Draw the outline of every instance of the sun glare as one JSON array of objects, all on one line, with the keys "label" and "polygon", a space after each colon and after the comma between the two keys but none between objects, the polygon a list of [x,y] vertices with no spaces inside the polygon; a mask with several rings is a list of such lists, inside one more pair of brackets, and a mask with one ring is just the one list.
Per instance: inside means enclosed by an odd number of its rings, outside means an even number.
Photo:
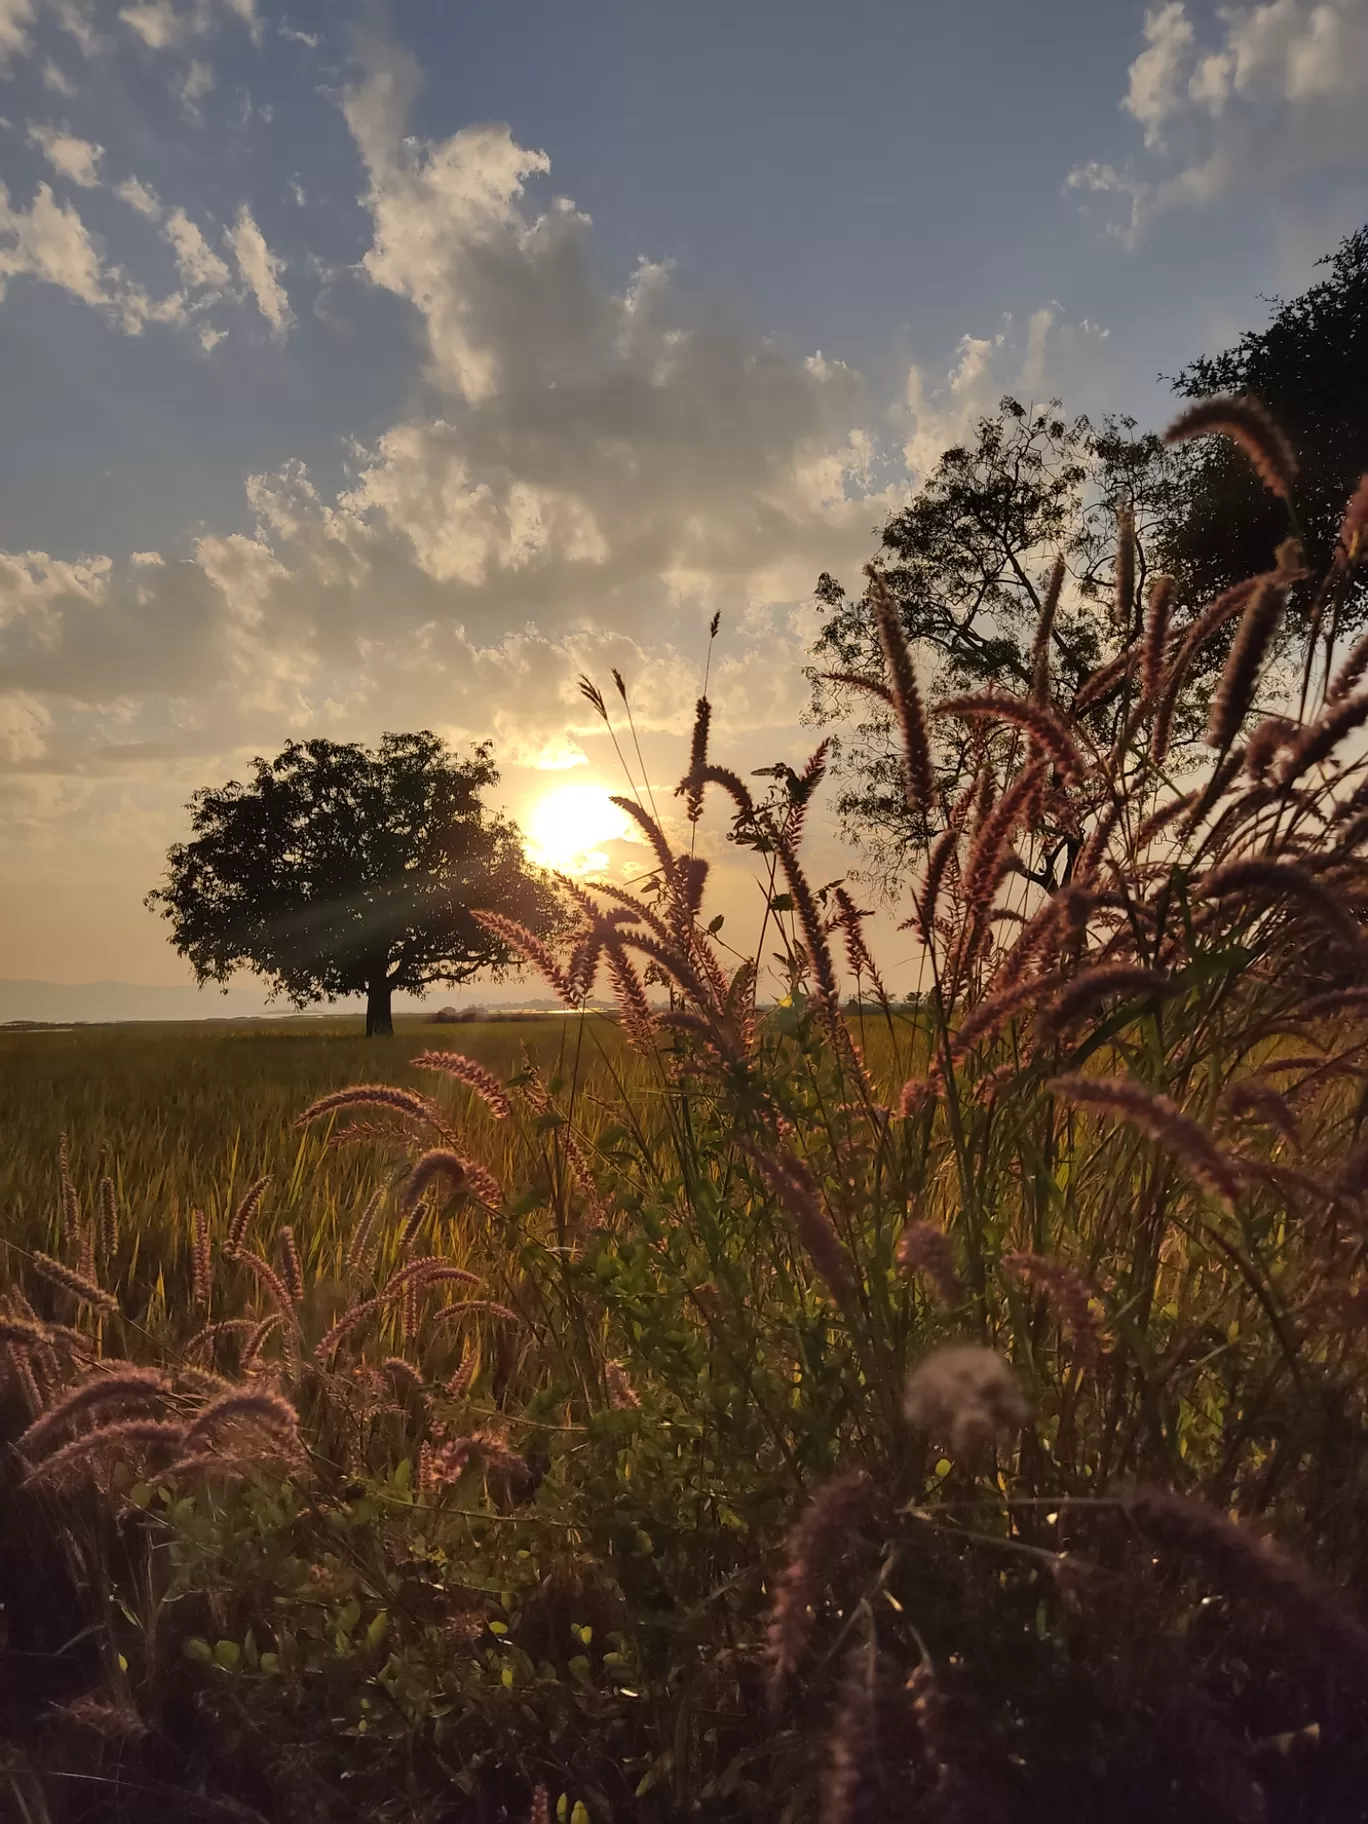
[{"label": "sun glare", "polygon": [[525,844],[530,859],[541,866],[576,875],[603,872],[611,860],[605,845],[631,836],[632,823],[603,788],[584,783],[559,786],[538,800],[525,819]]}]

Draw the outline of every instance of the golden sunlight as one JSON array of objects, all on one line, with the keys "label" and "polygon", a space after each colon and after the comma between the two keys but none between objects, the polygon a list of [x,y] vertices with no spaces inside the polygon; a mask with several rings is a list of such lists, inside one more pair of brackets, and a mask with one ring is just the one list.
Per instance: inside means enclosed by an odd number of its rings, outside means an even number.
[{"label": "golden sunlight", "polygon": [[541,866],[576,875],[600,872],[610,864],[606,844],[633,836],[634,826],[604,788],[581,782],[558,787],[537,800],[524,820],[525,844],[529,858]]}]

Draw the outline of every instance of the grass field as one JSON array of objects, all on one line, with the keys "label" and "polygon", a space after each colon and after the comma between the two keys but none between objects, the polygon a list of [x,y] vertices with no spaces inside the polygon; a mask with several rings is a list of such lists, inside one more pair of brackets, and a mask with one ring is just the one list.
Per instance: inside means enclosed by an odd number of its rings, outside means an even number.
[{"label": "grass field", "polygon": [[[393,1040],[365,1040],[357,1018],[245,1023],[209,1022],[97,1026],[0,1034],[0,1200],[7,1239],[40,1245],[57,1218],[60,1138],[68,1138],[73,1180],[86,1197],[105,1173],[115,1180],[125,1228],[144,1242],[185,1246],[189,1211],[202,1207],[216,1223],[251,1181],[270,1175],[276,1214],[306,1236],[367,1195],[377,1167],[376,1150],[364,1145],[330,1150],[321,1131],[301,1132],[295,1119],[316,1097],[367,1079],[433,1089],[432,1075],[413,1069],[408,1060],[427,1048],[467,1052],[503,1077],[517,1073],[526,1054],[548,1075],[574,1072],[577,1051],[582,1084],[591,1096],[621,1052],[616,1027],[591,1016],[581,1035],[578,1020],[553,1017],[436,1026],[420,1018],[399,1019]],[[504,1139],[477,1104],[464,1115],[472,1152],[497,1171]]]}]

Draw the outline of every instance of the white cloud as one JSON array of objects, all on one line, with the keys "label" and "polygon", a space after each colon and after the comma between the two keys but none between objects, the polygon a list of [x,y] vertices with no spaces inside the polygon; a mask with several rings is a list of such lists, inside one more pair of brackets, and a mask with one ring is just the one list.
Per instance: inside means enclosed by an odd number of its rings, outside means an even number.
[{"label": "white cloud", "polygon": [[243,203],[239,207],[235,224],[225,237],[232,251],[242,278],[252,292],[260,311],[277,337],[283,336],[293,322],[287,295],[278,278],[279,260],[271,252],[247,205]]},{"label": "white cloud", "polygon": [[209,355],[227,337],[228,332],[209,326],[203,326],[198,333],[198,338],[203,351]]},{"label": "white cloud", "polygon": [[35,14],[35,0],[0,0],[0,73],[5,73],[13,59],[27,54],[32,44],[29,28],[33,22]]},{"label": "white cloud", "polygon": [[[11,205],[7,188],[0,183],[0,281],[11,276],[26,275],[62,288],[93,307],[107,307],[111,302],[99,253],[74,207],[57,203],[48,184],[40,182],[32,206],[26,211]],[[5,247],[3,243],[12,236],[12,246]]]},{"label": "white cloud", "polygon": [[1162,146],[1164,125],[1178,103],[1183,73],[1190,56],[1194,33],[1182,0],[1167,0],[1166,4],[1146,14],[1144,32],[1147,48],[1136,57],[1129,70],[1129,88],[1122,105],[1143,126],[1146,146]]},{"label": "white cloud", "polygon": [[84,55],[91,58],[105,46],[95,27],[94,17],[99,0],[47,0],[47,6],[58,26],[74,40]]},{"label": "white cloud", "polygon": [[174,49],[214,32],[226,15],[245,27],[253,44],[260,47],[265,29],[254,0],[190,0],[184,5],[174,0],[134,0],[119,10],[118,19],[148,48],[155,51]]},{"label": "white cloud", "polygon": [[1205,206],[1245,188],[1270,189],[1368,157],[1368,0],[1267,0],[1261,5],[1219,7],[1216,41],[1202,46],[1183,0],[1170,0],[1145,15],[1145,47],[1131,64],[1123,107],[1141,125],[1148,160],[1128,172],[1099,160],[1080,165],[1069,175],[1068,188],[1115,195],[1125,206],[1110,228],[1127,245],[1135,245],[1150,217],[1168,208]]},{"label": "white cloud", "polygon": [[130,177],[116,186],[115,194],[141,215],[150,220],[159,220],[162,212],[162,205],[155,192],[135,177]]},{"label": "white cloud", "polygon": [[221,291],[229,285],[230,273],[226,264],[206,243],[199,229],[182,208],[176,207],[168,215],[163,232],[174,250],[178,270],[183,281],[191,287]]},{"label": "white cloud", "polygon": [[137,335],[150,323],[177,323],[185,321],[185,298],[178,292],[156,300],[116,266],[105,266],[100,250],[72,205],[59,203],[46,183],[40,183],[28,210],[13,206],[5,184],[0,183],[0,297],[7,279],[25,277],[57,286],[110,318],[125,334]]},{"label": "white cloud", "polygon": [[1055,396],[1069,399],[1073,411],[1107,396],[1104,347],[1110,332],[1087,319],[1072,324],[1062,318],[1059,306],[1051,305],[1032,312],[1022,331],[1009,315],[991,337],[962,336],[957,348],[955,364],[940,382],[930,382],[921,366],[909,368],[904,403],[909,425],[903,448],[908,470],[924,478],[946,448],[966,441],[979,417],[991,414],[1005,392],[1036,406]]},{"label": "white cloud", "polygon": [[103,147],[56,128],[34,124],[29,129],[29,139],[39,147],[54,170],[80,187],[95,188],[100,184],[99,162],[103,155]]},{"label": "white cloud", "polygon": [[74,81],[64,73],[56,63],[50,59],[44,63],[42,79],[45,87],[50,91],[69,99],[77,94],[77,87]]}]

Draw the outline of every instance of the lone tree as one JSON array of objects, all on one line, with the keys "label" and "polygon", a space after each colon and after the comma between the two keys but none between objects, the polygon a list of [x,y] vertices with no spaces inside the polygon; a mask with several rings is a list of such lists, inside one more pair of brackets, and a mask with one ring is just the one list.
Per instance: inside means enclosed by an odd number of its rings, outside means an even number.
[{"label": "lone tree", "polygon": [[250,781],[200,790],[189,802],[194,838],[169,849],[166,881],[145,902],[171,922],[173,944],[192,964],[198,981],[224,983],[241,967],[255,971],[295,1005],[365,992],[367,1036],[391,1034],[393,992],[423,993],[434,983],[461,983],[483,969],[501,970],[512,958],[475,918],[478,910],[495,910],[542,929],[554,915],[548,887],[525,861],[517,827],[482,804],[481,793],[499,779],[487,744],[462,760],[436,734],[386,734],[377,750],[320,739],[290,743],[274,760],[254,759]]}]

